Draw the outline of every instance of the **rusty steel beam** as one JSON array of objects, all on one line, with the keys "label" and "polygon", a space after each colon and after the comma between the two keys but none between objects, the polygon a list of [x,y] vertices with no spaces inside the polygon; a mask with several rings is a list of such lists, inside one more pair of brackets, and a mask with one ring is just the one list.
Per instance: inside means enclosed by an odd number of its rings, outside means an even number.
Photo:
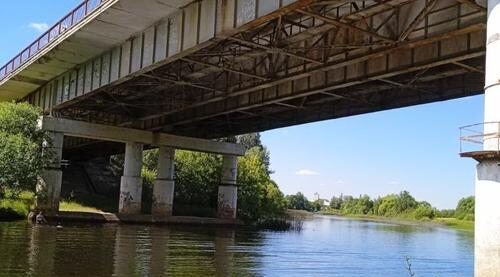
[{"label": "rusty steel beam", "polygon": [[[401,42],[398,46],[385,48],[367,55],[362,55],[358,57],[353,57],[347,60],[331,62],[324,65],[310,68],[304,71],[290,74],[278,79],[276,79],[249,87],[227,93],[221,92],[221,96],[211,98],[204,101],[200,101],[186,107],[180,107],[176,109],[155,114],[139,118],[139,120],[146,120],[176,113],[192,108],[199,107],[207,104],[216,102],[226,98],[251,93],[251,92],[275,86],[286,82],[305,78],[316,72],[325,71],[343,67],[362,62],[375,58],[403,49],[415,48],[415,47],[432,43],[456,36],[471,33],[485,28],[485,24],[480,23],[478,24],[469,26],[455,31],[416,41]],[[458,60],[443,60],[444,63],[450,63]],[[406,72],[404,70],[399,72],[399,74]],[[444,64],[441,61],[438,65]],[[474,52],[474,56],[478,56]],[[484,54],[483,52],[478,55]]]},{"label": "rusty steel beam", "polygon": [[282,48],[277,47],[273,47],[267,46],[250,41],[233,37],[228,37],[227,39],[249,47],[262,49],[271,54],[281,54],[299,59],[305,61],[317,64],[323,64],[323,62],[312,59],[296,54],[290,52]]},{"label": "rusty steel beam", "polygon": [[330,24],[341,28],[345,28],[356,32],[362,33],[369,36],[388,42],[392,43],[396,42],[394,40],[370,31],[357,27],[351,24],[345,23],[330,17],[323,16],[319,14],[307,10],[299,9],[298,8],[297,12],[310,16]]},{"label": "rusty steel beam", "polygon": [[376,80],[385,79],[402,74],[418,71],[423,69],[435,67],[455,62],[483,56],[485,55],[485,50],[481,50],[474,53],[466,54],[455,57],[451,57],[444,59],[442,59],[422,65],[417,65],[400,70],[396,70],[372,76],[364,76],[364,77],[346,82],[342,81],[335,84],[315,89],[307,89],[304,91],[291,95],[263,101],[259,101],[258,103],[245,106],[228,109],[222,112],[199,116],[181,121],[174,122],[173,125],[180,125],[190,123],[195,121],[204,120],[213,117],[238,111],[250,109],[258,107],[277,103],[315,94],[327,92],[338,89],[366,83]]},{"label": "rusty steel beam", "polygon": [[237,70],[223,66],[221,66],[210,63],[197,60],[188,58],[182,58],[181,60],[185,61],[185,62],[198,64],[207,67],[209,67],[233,73],[240,75],[257,79],[265,81],[269,79],[268,78],[254,74],[246,72],[239,70]]},{"label": "rusty steel beam", "polygon": [[426,18],[429,13],[434,7],[437,2],[437,0],[430,0],[432,1],[428,2],[417,16],[409,25],[400,35],[398,39],[398,41],[403,41],[407,39],[408,37],[421,22]]}]

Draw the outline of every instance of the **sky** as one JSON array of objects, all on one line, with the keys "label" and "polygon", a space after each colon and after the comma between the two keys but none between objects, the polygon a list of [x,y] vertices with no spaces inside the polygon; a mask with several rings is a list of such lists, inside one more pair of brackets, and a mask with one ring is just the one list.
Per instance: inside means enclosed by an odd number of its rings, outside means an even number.
[{"label": "sky", "polygon": [[[355,195],[365,194],[375,197],[407,190],[419,200],[425,200],[439,208],[454,208],[459,199],[474,193],[475,161],[459,158],[459,127],[483,121],[483,96],[476,96],[460,99],[320,122],[262,132],[262,140],[271,153],[271,166],[275,173],[272,176],[285,194],[291,194],[301,191],[312,200],[316,192],[322,198],[330,199],[334,195]],[[32,42],[45,30],[79,4],[80,0],[19,0],[3,2],[0,11],[1,40],[0,47],[0,64],[4,64]]]}]

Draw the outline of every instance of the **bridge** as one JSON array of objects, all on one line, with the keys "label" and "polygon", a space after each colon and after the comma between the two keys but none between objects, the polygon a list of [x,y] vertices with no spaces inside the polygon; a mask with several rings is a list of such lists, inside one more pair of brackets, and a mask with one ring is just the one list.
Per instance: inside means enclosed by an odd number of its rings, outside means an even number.
[{"label": "bridge", "polygon": [[[239,145],[217,142],[212,139],[294,125],[486,93],[485,122],[500,122],[500,111],[497,107],[500,92],[496,92],[500,73],[495,63],[500,55],[498,43],[500,19],[496,0],[485,2],[469,0],[156,0],[86,0],[0,69],[0,101],[26,101],[42,108],[45,116],[40,125],[53,134],[53,142],[50,146],[57,154],[52,166],[46,170],[38,189],[48,196],[38,202],[40,208],[57,211],[61,182],[60,159],[74,159],[125,152],[125,170],[121,185],[120,212],[126,214],[138,213],[141,189],[140,170],[143,147],[161,147],[159,175],[155,185],[156,213],[161,216],[170,216],[174,186],[172,159],[175,148],[224,154],[224,167],[219,194],[219,217],[233,219],[236,215],[236,158],[245,151]],[[488,174],[480,174],[476,183],[476,276],[492,276],[500,273],[500,206],[494,198],[500,194],[497,144],[485,143],[483,154],[469,153]]]}]

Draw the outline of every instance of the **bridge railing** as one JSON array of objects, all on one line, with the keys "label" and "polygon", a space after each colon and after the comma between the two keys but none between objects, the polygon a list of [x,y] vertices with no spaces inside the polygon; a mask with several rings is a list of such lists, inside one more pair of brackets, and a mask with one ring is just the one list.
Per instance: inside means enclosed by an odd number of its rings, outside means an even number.
[{"label": "bridge railing", "polygon": [[460,153],[474,152],[479,151],[493,151],[500,152],[500,122],[485,122],[476,124],[464,126],[460,128]]},{"label": "bridge railing", "polygon": [[55,24],[39,37],[31,44],[0,68],[0,81],[7,77],[9,73],[11,73],[22,65],[35,55],[42,49],[48,45],[58,37],[81,21],[88,15],[103,3],[108,0],[84,0],[83,2]]}]

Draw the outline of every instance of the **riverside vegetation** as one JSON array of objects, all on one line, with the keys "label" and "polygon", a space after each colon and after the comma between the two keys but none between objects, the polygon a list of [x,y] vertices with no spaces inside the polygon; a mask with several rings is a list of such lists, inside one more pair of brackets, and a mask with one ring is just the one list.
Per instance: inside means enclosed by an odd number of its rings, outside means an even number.
[{"label": "riverside vegetation", "polygon": [[386,221],[390,219],[402,221],[430,221],[461,229],[472,230],[474,225],[474,211],[475,201],[474,196],[463,198],[458,202],[456,209],[452,210],[439,210],[431,206],[431,204],[425,201],[417,201],[408,191],[403,191],[398,194],[390,194],[383,197],[378,197],[373,199],[366,195],[362,195],[356,197],[345,195],[333,196],[328,206],[324,205],[323,200],[310,201],[301,193],[286,196],[287,204],[289,209],[295,209],[304,210],[326,214]]}]

